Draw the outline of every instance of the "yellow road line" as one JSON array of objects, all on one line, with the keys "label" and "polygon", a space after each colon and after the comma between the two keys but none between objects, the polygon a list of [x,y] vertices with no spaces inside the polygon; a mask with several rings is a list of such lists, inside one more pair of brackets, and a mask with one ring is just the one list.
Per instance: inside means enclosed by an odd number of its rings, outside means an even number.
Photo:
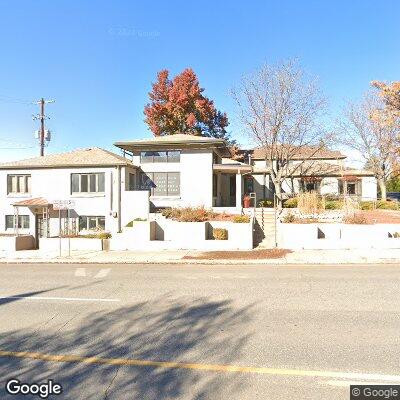
[{"label": "yellow road line", "polygon": [[329,371],[307,370],[288,369],[261,367],[227,365],[209,364],[204,364],[177,362],[160,361],[118,358],[89,357],[74,355],[58,355],[24,351],[6,351],[0,350],[0,357],[6,357],[28,359],[57,362],[72,362],[90,364],[96,364],[126,366],[153,367],[172,369],[179,369],[200,370],[212,372],[234,372],[255,374],[278,375],[305,377],[315,377],[362,380],[374,380],[396,382],[400,382],[400,375],[388,375],[361,373],[356,373]]}]

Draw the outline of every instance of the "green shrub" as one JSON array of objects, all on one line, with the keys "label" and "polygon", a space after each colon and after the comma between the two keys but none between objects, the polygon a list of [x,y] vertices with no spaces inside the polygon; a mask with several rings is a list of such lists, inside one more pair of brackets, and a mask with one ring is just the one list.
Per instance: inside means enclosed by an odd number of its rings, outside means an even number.
[{"label": "green shrub", "polygon": [[396,201],[389,201],[379,200],[377,203],[377,208],[380,209],[393,210],[397,210],[399,209],[398,202]]},{"label": "green shrub", "polygon": [[298,204],[298,199],[297,197],[293,197],[293,198],[288,199],[284,201],[283,206],[283,207],[288,208],[297,208]]},{"label": "green shrub", "polygon": [[216,240],[227,240],[228,238],[228,233],[227,229],[221,228],[213,228],[212,235],[213,233],[213,238]]},{"label": "green shrub", "polygon": [[265,199],[263,199],[259,201],[258,204],[259,207],[273,208],[273,201]]},{"label": "green shrub", "polygon": [[235,215],[233,218],[233,222],[236,223],[249,223],[250,221],[250,217],[247,215]]},{"label": "green shrub", "polygon": [[291,223],[295,222],[296,219],[294,214],[290,213],[286,214],[283,218],[283,222],[286,223]]},{"label": "green shrub", "polygon": [[126,224],[126,227],[133,227],[134,223],[134,222],[145,221],[146,221],[146,219],[136,218]]},{"label": "green shrub", "polygon": [[394,232],[392,236],[394,238],[400,238],[400,232]]},{"label": "green shrub", "polygon": [[361,201],[360,204],[360,209],[365,211],[369,211],[374,209],[374,202],[372,201]]},{"label": "green shrub", "polygon": [[326,195],[325,196],[325,200],[328,201],[335,201],[340,200],[340,197],[337,195],[332,194],[328,194]]},{"label": "green shrub", "polygon": [[341,209],[343,206],[343,202],[338,200],[327,200],[325,203],[325,209],[328,210],[334,210]]}]

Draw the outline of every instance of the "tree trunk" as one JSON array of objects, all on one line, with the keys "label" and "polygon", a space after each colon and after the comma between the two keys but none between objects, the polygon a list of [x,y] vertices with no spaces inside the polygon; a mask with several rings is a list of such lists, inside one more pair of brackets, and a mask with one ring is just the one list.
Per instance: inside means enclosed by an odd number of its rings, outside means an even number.
[{"label": "tree trunk", "polygon": [[274,182],[275,196],[276,200],[276,204],[279,209],[282,208],[282,192],[281,183],[279,182]]},{"label": "tree trunk", "polygon": [[383,179],[379,179],[378,177],[378,184],[380,189],[381,197],[382,200],[386,201],[386,188],[385,181]]}]

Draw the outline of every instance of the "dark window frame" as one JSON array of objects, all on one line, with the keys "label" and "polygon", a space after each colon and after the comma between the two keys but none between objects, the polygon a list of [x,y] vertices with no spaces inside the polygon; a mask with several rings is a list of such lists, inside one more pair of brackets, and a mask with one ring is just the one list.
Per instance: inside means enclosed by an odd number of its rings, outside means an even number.
[{"label": "dark window frame", "polygon": [[[140,152],[140,162],[141,164],[148,163],[180,163],[181,151],[179,150],[164,150],[162,151],[144,151]],[[163,156],[160,156],[160,154],[165,154],[165,161],[163,160]],[[160,158],[162,159],[157,159],[154,157]]]}]

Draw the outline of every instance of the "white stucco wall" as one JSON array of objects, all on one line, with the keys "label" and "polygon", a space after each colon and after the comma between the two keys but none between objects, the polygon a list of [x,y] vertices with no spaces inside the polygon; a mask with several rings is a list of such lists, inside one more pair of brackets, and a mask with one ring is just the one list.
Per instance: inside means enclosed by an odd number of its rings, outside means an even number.
[{"label": "white stucco wall", "polygon": [[376,200],[377,198],[377,181],[375,177],[363,177],[362,180],[362,200],[368,201],[369,200]]},{"label": "white stucco wall", "polygon": [[174,163],[166,162],[146,163],[140,164],[140,153],[134,153],[133,159],[133,163],[141,168],[145,172],[180,172],[180,196],[167,196],[165,197],[151,196],[150,201],[157,207],[194,206],[204,206],[208,208],[212,207],[212,177],[213,173],[212,166],[212,149],[181,149],[180,162]]},{"label": "white stucco wall", "polygon": [[335,177],[327,177],[322,179],[320,186],[320,191],[321,195],[329,195],[327,194],[338,195],[339,193],[339,188],[338,179]]},{"label": "white stucco wall", "polygon": [[[0,232],[13,233],[13,229],[6,231],[5,226],[5,216],[14,214],[13,203],[26,199],[42,197],[51,203],[56,200],[73,200],[76,204],[70,212],[71,218],[75,218],[78,225],[78,216],[105,216],[105,229],[113,233],[118,231],[118,167],[92,167],[90,168],[69,168],[0,170]],[[129,172],[134,173],[134,168],[121,167],[121,222],[128,222],[135,218],[148,218],[148,192],[125,191]],[[71,173],[100,173],[105,173],[105,193],[89,193],[71,194]],[[31,194],[7,194],[7,178],[8,174],[31,174]],[[35,235],[35,212],[42,213],[41,207],[36,208],[19,207],[19,215],[30,215],[30,229],[19,229],[19,233]],[[59,211],[50,211],[50,236],[56,236],[59,232]],[[66,211],[62,211],[62,216],[66,217]]]}]

